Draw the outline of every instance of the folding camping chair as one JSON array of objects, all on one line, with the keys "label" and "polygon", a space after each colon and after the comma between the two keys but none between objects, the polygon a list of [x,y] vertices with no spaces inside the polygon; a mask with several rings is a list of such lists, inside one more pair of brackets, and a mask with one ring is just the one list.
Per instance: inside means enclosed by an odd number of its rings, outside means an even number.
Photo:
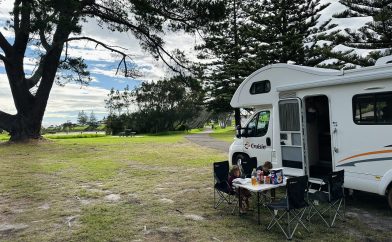
[{"label": "folding camping chair", "polygon": [[[268,226],[267,225],[267,230],[271,230],[275,223],[282,231],[287,239],[291,240],[299,224],[301,224],[309,233],[308,229],[302,220],[302,219],[308,206],[309,206],[305,199],[305,196],[307,192],[308,182],[308,176],[301,176],[287,179],[286,184],[286,197],[277,202],[273,202],[267,205],[267,207],[272,215],[272,219]],[[284,226],[283,218],[287,216],[287,224]],[[292,226],[295,222],[294,230],[291,230]],[[278,211],[283,211],[280,215]]]},{"label": "folding camping chair", "polygon": [[[214,208],[216,209],[222,202],[226,201],[228,204],[232,204],[236,199],[236,195],[235,191],[231,188],[228,182],[229,170],[229,162],[227,161],[223,161],[221,162],[217,162],[213,163],[214,186]],[[217,201],[216,197],[217,199],[216,195],[217,193],[219,197]]]},{"label": "folding camping chair", "polygon": [[[310,207],[308,219],[310,220],[314,215],[318,215],[325,222],[328,227],[332,227],[336,220],[338,215],[344,222],[345,218],[345,207],[344,184],[344,170],[334,172],[330,173],[327,177],[322,180],[327,187],[327,191],[314,191],[311,193],[309,193],[309,197],[311,205]],[[328,207],[322,210],[318,209],[316,204],[320,201],[328,203]],[[328,215],[331,221],[327,221],[325,215]],[[343,207],[343,213],[339,210]]]},{"label": "folding camping chair", "polygon": [[248,178],[252,177],[251,176],[252,170],[257,168],[257,158],[255,157],[251,157],[253,158],[248,158],[241,161],[241,165],[243,173],[245,173],[241,175]]}]

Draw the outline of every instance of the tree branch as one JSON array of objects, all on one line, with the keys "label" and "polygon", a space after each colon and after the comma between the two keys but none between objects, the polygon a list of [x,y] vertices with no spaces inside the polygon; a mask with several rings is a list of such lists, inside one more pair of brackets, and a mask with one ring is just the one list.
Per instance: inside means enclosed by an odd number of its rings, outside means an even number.
[{"label": "tree branch", "polygon": [[40,40],[42,45],[47,52],[51,49],[51,46],[50,45],[46,39],[44,31],[44,29],[40,29],[39,32]]},{"label": "tree branch", "polygon": [[4,112],[0,111],[0,128],[6,130],[7,132],[11,132],[13,124],[15,120],[15,116]]},{"label": "tree branch", "polygon": [[4,35],[3,35],[0,30],[0,48],[4,51],[5,55],[9,55],[12,50],[12,46],[11,45],[7,40]]},{"label": "tree branch", "polygon": [[28,82],[29,89],[33,87],[38,83],[42,76],[43,72],[44,61],[45,55],[40,61],[40,62],[37,69],[34,73],[30,78],[26,78],[27,84]]},{"label": "tree branch", "polygon": [[[23,54],[22,58],[23,57],[26,49],[29,38],[30,29],[31,21],[31,15],[30,17],[32,7],[30,1],[21,1],[22,5],[20,13],[21,17],[20,21],[20,25],[15,32],[15,40],[14,45],[19,53],[19,55]],[[14,13],[19,6],[18,5],[17,7],[15,2],[14,9]],[[18,21],[19,23],[19,19],[18,17]]]},{"label": "tree branch", "polygon": [[[145,29],[139,26],[137,26],[120,16],[115,12],[113,10],[97,4],[94,4],[91,8],[83,11],[82,13],[95,16],[104,20],[122,25],[139,34],[145,37],[145,42],[156,51],[161,58],[163,53],[168,56],[175,64],[184,69],[190,69],[180,63],[174,56],[167,52],[165,48],[149,33],[148,29]],[[168,63],[167,61],[163,61],[168,65],[170,69],[175,70],[176,68]],[[106,13],[103,12],[99,9],[102,8]]]},{"label": "tree branch", "polygon": [[15,34],[19,31],[20,27],[19,25],[20,23],[20,18],[19,13],[20,15],[20,9],[19,5],[21,4],[21,0],[16,0],[14,3],[13,13],[14,19],[14,26]]},{"label": "tree branch", "polygon": [[137,73],[130,73],[130,70],[128,70],[127,61],[126,63],[126,58],[128,58],[132,61],[133,61],[130,55],[124,52],[117,49],[115,48],[119,48],[121,47],[111,46],[110,46],[102,42],[90,37],[74,37],[66,39],[66,43],[70,42],[68,41],[81,40],[85,40],[95,42],[96,44],[101,46],[108,50],[109,50],[118,54],[122,56],[122,58],[117,68],[116,74],[119,72],[121,64],[123,63],[124,65],[124,69],[125,73],[124,74],[129,77],[136,77],[137,75]]},{"label": "tree branch", "polygon": [[1,59],[4,63],[8,61],[6,57],[4,55],[0,54],[0,61]]}]

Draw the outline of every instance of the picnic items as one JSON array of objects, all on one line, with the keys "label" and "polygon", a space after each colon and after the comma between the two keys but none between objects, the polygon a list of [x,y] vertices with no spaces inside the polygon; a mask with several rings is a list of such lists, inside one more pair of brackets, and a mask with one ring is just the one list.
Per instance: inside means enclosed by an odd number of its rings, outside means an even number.
[{"label": "picnic items", "polygon": [[233,183],[241,184],[243,185],[251,182],[251,179],[249,178],[237,178],[233,180]]},{"label": "picnic items", "polygon": [[257,176],[256,169],[254,168],[251,175],[251,181],[252,185],[255,185],[253,186],[257,185],[257,177],[256,179]]},{"label": "picnic items", "polygon": [[283,177],[284,179],[283,170],[282,168],[275,168],[277,169],[272,169],[270,170],[271,176],[271,182],[269,183],[274,184],[279,184],[283,183]]},{"label": "picnic items", "polygon": [[275,184],[273,185],[281,184],[283,183],[285,178],[284,179],[283,169],[281,168],[277,168],[275,169],[271,169],[271,173],[267,176],[263,176],[263,172],[258,172],[254,170],[252,173],[251,178],[237,178],[233,180],[233,183],[241,184],[245,184],[249,183],[255,186],[259,184]]}]

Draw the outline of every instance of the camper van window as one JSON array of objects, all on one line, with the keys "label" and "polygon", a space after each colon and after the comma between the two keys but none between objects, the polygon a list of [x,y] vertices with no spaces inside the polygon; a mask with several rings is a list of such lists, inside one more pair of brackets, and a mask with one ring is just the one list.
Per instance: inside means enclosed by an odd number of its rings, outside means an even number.
[{"label": "camper van window", "polygon": [[247,136],[250,137],[255,137],[256,133],[256,129],[258,114],[256,114],[251,120],[248,124],[247,127]]},{"label": "camper van window", "polygon": [[250,137],[261,137],[263,136],[267,133],[269,124],[270,116],[270,112],[268,111],[262,111],[253,116],[253,117],[248,124],[246,129],[247,131],[247,136]]},{"label": "camper van window", "polygon": [[258,119],[256,135],[257,137],[261,137],[265,135],[267,133],[268,129],[270,116],[270,112],[268,111],[263,111],[259,113],[259,117]]},{"label": "camper van window", "polygon": [[356,95],[353,98],[353,119],[356,124],[361,125],[383,125],[392,124],[392,92],[386,92],[382,93],[376,93]]},{"label": "camper van window", "polygon": [[266,93],[270,92],[271,86],[270,82],[269,80],[266,80],[262,81],[254,82],[251,86],[250,90],[250,94],[254,95],[255,94],[259,94]]}]

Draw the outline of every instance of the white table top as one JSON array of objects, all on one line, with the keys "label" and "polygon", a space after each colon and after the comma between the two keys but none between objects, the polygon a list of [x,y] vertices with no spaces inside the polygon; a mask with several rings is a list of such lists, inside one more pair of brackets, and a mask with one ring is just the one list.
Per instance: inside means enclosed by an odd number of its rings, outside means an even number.
[{"label": "white table top", "polygon": [[280,184],[262,184],[252,185],[250,181],[244,184],[234,183],[233,181],[233,186],[238,188],[239,187],[246,189],[253,192],[260,192],[269,190],[280,187],[286,186],[286,179],[284,179],[284,182]]}]

